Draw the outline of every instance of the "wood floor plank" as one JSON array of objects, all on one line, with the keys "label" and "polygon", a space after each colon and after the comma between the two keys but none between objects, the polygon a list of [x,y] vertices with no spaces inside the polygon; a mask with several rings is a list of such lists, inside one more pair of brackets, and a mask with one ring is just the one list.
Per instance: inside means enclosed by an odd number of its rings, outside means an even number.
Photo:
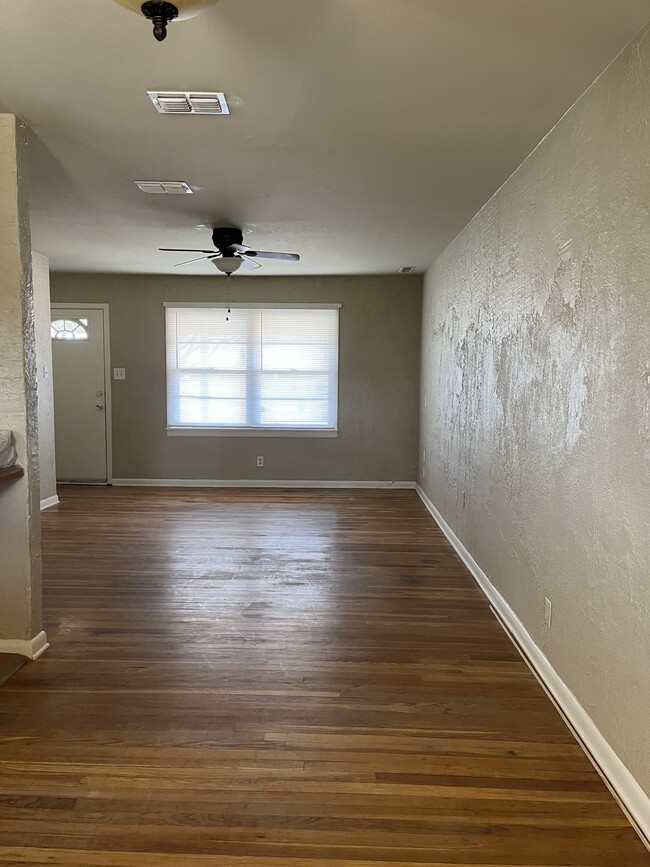
[{"label": "wood floor plank", "polygon": [[0,686],[4,683],[27,662],[27,658],[18,654],[4,653],[0,653]]},{"label": "wood floor plank", "polygon": [[51,649],[0,687],[0,865],[72,867],[476,867],[649,867],[650,856],[532,675],[509,642],[476,585],[412,491],[152,490],[64,487],[60,506],[43,514],[45,612]]}]

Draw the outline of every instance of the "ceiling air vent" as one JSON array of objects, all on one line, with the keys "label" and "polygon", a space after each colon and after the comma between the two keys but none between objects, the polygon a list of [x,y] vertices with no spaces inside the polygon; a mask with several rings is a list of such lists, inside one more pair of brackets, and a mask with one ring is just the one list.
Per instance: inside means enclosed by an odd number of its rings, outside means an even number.
[{"label": "ceiling air vent", "polygon": [[187,183],[183,182],[140,181],[134,181],[142,192],[152,194],[188,195],[194,192]]},{"label": "ceiling air vent", "polygon": [[408,274],[412,273],[416,271],[416,266],[402,266],[398,268],[398,273],[403,274]]},{"label": "ceiling air vent", "polygon": [[184,92],[147,92],[154,106],[159,113],[186,115],[196,114],[211,115],[226,115],[230,113],[227,101],[224,93]]}]

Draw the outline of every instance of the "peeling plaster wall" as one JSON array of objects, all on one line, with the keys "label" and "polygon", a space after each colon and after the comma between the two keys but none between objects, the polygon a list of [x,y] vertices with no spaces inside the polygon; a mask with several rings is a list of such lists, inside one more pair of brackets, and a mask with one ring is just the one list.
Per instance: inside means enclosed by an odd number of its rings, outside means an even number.
[{"label": "peeling plaster wall", "polygon": [[[429,270],[425,280],[421,390],[420,484],[482,568],[518,614],[531,634],[640,784],[650,793],[650,587],[648,547],[648,411],[650,284],[650,40],[647,29],[600,77]],[[544,625],[544,596],[553,602],[552,628]]]},{"label": "peeling plaster wall", "polygon": [[40,504],[38,469],[36,357],[31,266],[31,248],[28,205],[22,153],[25,139],[25,129],[13,115],[0,114],[0,428],[14,430],[19,464],[25,468],[25,477],[0,487],[0,639],[30,639],[42,630],[41,599]]},{"label": "peeling plaster wall", "polygon": [[56,480],[54,434],[54,405],[52,371],[52,343],[50,335],[50,292],[49,259],[33,251],[32,256],[32,267],[34,291],[36,352],[38,388],[38,427],[40,495],[41,502],[57,495]]}]

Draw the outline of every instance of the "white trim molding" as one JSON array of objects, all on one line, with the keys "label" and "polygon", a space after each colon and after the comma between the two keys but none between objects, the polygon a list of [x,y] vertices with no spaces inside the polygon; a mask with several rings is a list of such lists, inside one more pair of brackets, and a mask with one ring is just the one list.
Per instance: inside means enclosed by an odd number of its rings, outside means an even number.
[{"label": "white trim molding", "polygon": [[44,499],[40,501],[40,510],[43,511],[59,504],[59,499],[57,495],[55,495],[48,498]]},{"label": "white trim molding", "polygon": [[480,567],[418,483],[415,488],[421,500],[489,601],[491,609],[509,637],[560,713],[589,759],[599,773],[646,846],[650,849],[650,799],[600,731],[590,716],[541,650],[515,612]]},{"label": "white trim molding", "polygon": [[294,428],[279,429],[275,428],[249,428],[199,427],[169,426],[167,430],[167,437],[243,437],[262,438],[266,437],[287,438],[338,438],[338,429]]},{"label": "white trim molding", "polygon": [[123,479],[113,479],[113,486],[142,487],[226,488],[272,488],[317,489],[389,489],[412,490],[416,488],[416,483],[412,481],[360,481],[350,480],[340,481],[318,480],[218,480],[196,479]]},{"label": "white trim molding", "polygon": [[33,661],[43,654],[48,647],[50,646],[45,632],[42,631],[31,639],[0,639],[0,653],[15,654],[23,656]]},{"label": "white trim molding", "polygon": [[252,302],[233,302],[232,304],[222,301],[216,302],[163,302],[163,307],[180,308],[220,308],[245,309],[339,309],[343,306],[341,303],[300,303],[288,302],[274,303]]}]

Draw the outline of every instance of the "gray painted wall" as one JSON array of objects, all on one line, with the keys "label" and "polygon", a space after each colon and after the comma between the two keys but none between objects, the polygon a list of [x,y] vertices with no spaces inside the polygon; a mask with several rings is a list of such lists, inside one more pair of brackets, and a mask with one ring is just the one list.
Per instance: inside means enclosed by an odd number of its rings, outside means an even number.
[{"label": "gray painted wall", "polygon": [[34,291],[34,310],[38,391],[38,429],[40,496],[41,501],[57,496],[56,483],[52,370],[52,344],[50,334],[50,303],[49,262],[48,258],[37,253],[32,252],[32,268]]},{"label": "gray painted wall", "polygon": [[[650,279],[650,41],[645,33],[614,62],[429,270],[424,286],[421,440],[420,484],[512,608],[641,785],[650,793],[648,725],[650,718],[650,603],[647,469]],[[554,604],[552,628],[544,625],[544,596]]]},{"label": "gray painted wall", "polygon": [[[420,277],[232,277],[231,284],[233,302],[340,302],[339,436],[335,439],[306,438],[170,437],[166,435],[165,357],[163,302],[217,302],[225,298],[226,279],[218,276],[205,277],[51,274],[52,301],[69,302],[104,302],[110,305],[112,366],[126,368],[126,381],[112,383],[114,470],[115,478],[334,480],[398,481],[415,480],[418,426],[419,345],[422,281]],[[257,470],[255,456],[264,455],[265,467]]]}]

